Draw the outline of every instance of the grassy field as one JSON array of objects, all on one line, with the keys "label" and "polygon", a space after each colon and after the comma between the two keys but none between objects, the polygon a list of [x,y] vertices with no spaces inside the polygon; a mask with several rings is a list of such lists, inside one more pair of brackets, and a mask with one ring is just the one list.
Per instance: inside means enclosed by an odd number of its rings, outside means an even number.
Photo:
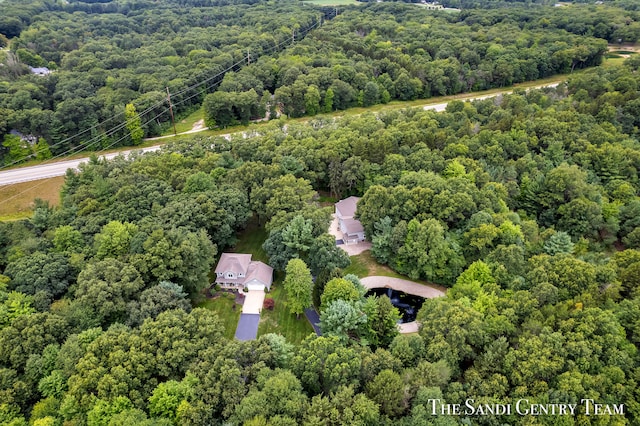
[{"label": "grassy field", "polygon": [[[187,116],[181,119],[176,120],[176,132],[180,133],[192,130],[194,124],[199,121],[203,119],[204,115],[203,109],[199,107],[199,109],[195,111]],[[173,128],[172,126],[163,133],[165,135],[173,135]]]},{"label": "grassy field", "polygon": [[277,333],[282,335],[290,342],[295,344],[299,343],[310,334],[314,333],[313,328],[303,314],[298,320],[295,315],[290,313],[288,308],[286,295],[281,280],[277,280],[271,287],[271,292],[267,294],[267,298],[273,298],[275,302],[273,311],[263,309],[261,313],[261,318],[258,331],[258,336],[270,333]]},{"label": "grassy field", "polygon": [[221,292],[219,297],[212,299],[207,299],[197,304],[197,307],[201,307],[209,309],[216,313],[221,320],[223,324],[225,332],[224,335],[229,339],[234,339],[235,333],[242,308],[239,304],[234,310],[233,307],[235,304],[235,295],[231,293],[223,293]]},{"label": "grassy field", "polygon": [[43,200],[48,201],[51,206],[57,206],[60,201],[60,191],[64,183],[64,176],[3,186],[0,186],[0,221],[22,219],[31,216],[34,198],[39,198]]}]

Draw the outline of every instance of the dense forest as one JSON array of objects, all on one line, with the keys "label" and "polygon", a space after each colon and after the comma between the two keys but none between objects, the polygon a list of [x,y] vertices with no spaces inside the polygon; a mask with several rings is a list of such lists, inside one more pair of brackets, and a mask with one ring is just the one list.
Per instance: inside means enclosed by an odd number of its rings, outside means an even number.
[{"label": "dense forest", "polygon": [[[203,107],[207,125],[225,127],[269,115],[272,120],[229,137],[183,136],[156,152],[104,161],[94,156],[76,172],[68,171],[58,207],[37,200],[31,219],[0,223],[0,425],[397,425],[637,425],[640,419],[640,56],[631,56],[623,65],[600,67],[609,43],[636,42],[640,37],[638,6],[622,1],[548,8],[529,1],[449,0],[442,3],[463,9],[456,13],[432,11],[401,2],[373,3],[336,10],[292,1],[232,0],[95,0],[89,1],[3,0],[0,21],[0,159],[4,167],[32,156],[40,159],[86,149],[139,144],[143,137],[160,134],[169,122],[167,91],[179,116]],[[292,317],[311,304],[319,311],[322,334],[294,340],[282,334],[262,333],[254,341],[229,340],[222,315],[200,305],[211,292],[211,271],[221,253],[237,247],[246,236],[264,235],[259,244],[276,273],[275,289],[283,288]],[[361,197],[356,213],[371,243],[372,259],[401,275],[448,288],[446,297],[426,300],[418,315],[419,333],[401,336],[396,329],[398,314],[387,297],[367,297],[358,277],[347,270],[352,261],[327,233],[334,200],[353,195]],[[415,108],[332,118],[318,113],[504,86],[568,72],[566,84],[466,103],[453,100],[442,113]],[[471,400],[478,404],[578,404],[576,415],[451,415],[442,407]],[[623,413],[594,416],[586,412],[582,399],[624,408]],[[276,118],[310,116],[306,124]],[[31,69],[45,67],[52,73],[35,74]]]},{"label": "dense forest", "polygon": [[[39,203],[31,220],[0,224],[2,283],[0,313],[0,421],[14,425],[239,424],[254,425],[454,425],[465,416],[431,415],[431,399],[463,404],[468,397],[482,403],[509,403],[522,398],[538,403],[578,403],[586,397],[604,404],[624,404],[624,415],[589,416],[582,410],[574,416],[538,416],[535,422],[547,425],[633,425],[639,421],[640,240],[639,143],[640,61],[632,56],[624,66],[593,69],[571,77],[566,85],[467,103],[451,102],[444,113],[414,109],[300,124],[275,122],[231,138],[193,137],[171,144],[160,152],[106,162],[95,159],[67,177],[59,209]],[[215,259],[251,220],[269,231],[264,247],[277,271],[313,270],[317,306],[321,311],[324,337],[310,336],[297,346],[272,333],[246,342],[225,339],[218,315],[192,304],[209,282],[208,273]],[[346,261],[326,235],[330,210],[318,207],[317,191],[362,196],[357,213],[372,241],[373,257],[402,273],[450,287],[446,297],[426,301],[418,316],[422,326],[417,336],[392,333],[394,314],[383,299],[363,299],[355,277],[341,277]],[[504,416],[472,416],[465,424],[531,424],[532,417],[513,414]]]},{"label": "dense forest", "polygon": [[[167,88],[177,115],[189,113],[204,104],[208,125],[222,127],[281,112],[293,117],[400,100],[406,100],[506,86],[600,64],[606,49],[606,41],[636,41],[640,35],[637,13],[616,7],[579,5],[559,9],[511,8],[492,10],[464,10],[460,13],[437,12],[402,3],[369,4],[341,11],[337,16],[332,8],[315,7],[298,2],[273,2],[171,1],[161,4],[142,1],[87,2],[5,1],[0,19],[0,42],[11,47],[1,52],[0,83],[0,159],[5,166],[32,157],[45,158],[74,152],[141,143],[142,137],[158,135],[170,122]],[[39,76],[28,68],[46,67],[53,72]]]}]

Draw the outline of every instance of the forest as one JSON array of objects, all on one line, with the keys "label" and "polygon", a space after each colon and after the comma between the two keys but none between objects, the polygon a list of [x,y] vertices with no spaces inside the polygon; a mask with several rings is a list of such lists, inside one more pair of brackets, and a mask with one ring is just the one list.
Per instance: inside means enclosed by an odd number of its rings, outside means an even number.
[{"label": "forest", "polygon": [[[432,416],[429,401],[506,403],[525,398],[538,403],[578,403],[584,398],[624,406],[624,415],[535,416],[538,425],[634,425],[639,419],[640,252],[639,143],[640,61],[632,56],[623,66],[592,69],[570,77],[566,85],[542,90],[523,91],[471,103],[451,102],[444,113],[413,109],[283,126],[279,120],[230,139],[196,135],[166,146],[161,152],[104,162],[95,158],[77,174],[68,173],[58,209],[39,203],[31,220],[0,223],[2,283],[0,313],[0,420],[11,425],[105,424],[374,425],[532,424],[527,416]],[[311,335],[295,346],[280,335],[266,334],[252,341],[227,340],[218,315],[192,304],[209,284],[208,274],[217,254],[236,243],[236,234],[253,221],[269,231],[264,247],[280,277],[314,273],[313,296],[321,314],[324,336]],[[372,256],[401,273],[450,287],[446,297],[426,301],[418,316],[422,326],[416,335],[397,335],[386,298],[363,298],[356,279],[341,272],[348,263],[326,236],[330,210],[318,206],[318,190],[342,197],[353,194],[362,196],[357,213],[373,243]]]},{"label": "forest", "polygon": [[[105,161],[94,155],[76,172],[67,172],[58,207],[36,200],[32,218],[0,223],[0,424],[13,426],[112,425],[370,425],[409,426],[488,425],[611,426],[640,424],[640,55],[600,67],[609,43],[634,42],[640,37],[637,11],[620,3],[547,8],[531,3],[497,7],[484,0],[458,13],[431,12],[405,3],[372,3],[340,11],[293,2],[207,0],[3,1],[0,26],[0,108],[1,158],[5,167],[31,156],[41,159],[78,150],[142,143],[142,137],[160,134],[169,122],[165,91],[169,88],[178,116],[202,107],[207,125],[225,127],[270,114],[271,120],[226,138],[204,134],[178,137],[158,151]],[[291,317],[312,304],[319,312],[322,334],[298,338],[266,331],[248,342],[229,338],[224,315],[201,304],[211,291],[212,269],[220,255],[255,237],[275,272],[275,291],[283,287]],[[419,333],[398,334],[398,314],[387,297],[366,297],[358,276],[348,272],[352,261],[327,233],[334,200],[359,195],[357,214],[370,241],[373,261],[404,277],[447,288],[446,297],[426,300],[418,315]],[[567,72],[567,83],[543,89],[521,90],[470,103],[451,101],[444,112],[412,108],[330,117],[323,112],[503,86]],[[478,404],[579,404],[575,415],[523,416],[516,412],[488,416],[442,413],[446,404],[463,404],[470,398]],[[622,412],[595,417],[584,410],[583,398],[622,408]],[[34,75],[28,66],[52,69],[48,75]],[[307,123],[285,119],[307,115]]]},{"label": "forest", "polygon": [[[588,5],[552,10],[541,8],[466,9],[454,14],[427,10],[405,3],[374,3],[342,10],[337,16],[332,8],[317,7],[294,1],[270,2],[169,1],[160,5],[146,1],[68,2],[6,0],[0,20],[0,43],[11,46],[0,53],[0,161],[7,166],[32,158],[40,159],[77,152],[140,144],[143,137],[159,135],[169,126],[168,90],[176,113],[181,117],[204,105],[207,125],[223,127],[281,113],[295,117],[350,108],[507,86],[601,64],[607,41],[635,42],[640,36],[638,13],[617,7]],[[49,75],[34,74],[29,68],[47,67]]]}]

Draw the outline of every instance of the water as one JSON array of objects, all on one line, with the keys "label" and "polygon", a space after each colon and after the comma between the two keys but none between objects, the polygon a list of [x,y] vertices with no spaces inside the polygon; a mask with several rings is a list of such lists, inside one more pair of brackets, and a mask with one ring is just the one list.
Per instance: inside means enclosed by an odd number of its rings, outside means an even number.
[{"label": "water", "polygon": [[416,316],[424,301],[423,297],[407,294],[401,291],[394,290],[389,288],[372,288],[365,294],[368,296],[375,295],[379,297],[383,295],[389,297],[393,306],[395,306],[399,310],[402,317],[399,323],[405,323],[415,321]]}]

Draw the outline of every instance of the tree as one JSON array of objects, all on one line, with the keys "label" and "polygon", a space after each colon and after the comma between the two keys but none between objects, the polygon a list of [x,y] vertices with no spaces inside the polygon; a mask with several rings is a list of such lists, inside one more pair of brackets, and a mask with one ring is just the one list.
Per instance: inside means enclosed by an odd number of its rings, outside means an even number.
[{"label": "tree", "polygon": [[552,255],[559,254],[563,253],[568,254],[572,253],[574,246],[570,236],[565,232],[559,231],[550,236],[544,244],[544,250],[546,254]]},{"label": "tree", "polygon": [[323,112],[328,113],[332,112],[334,108],[334,92],[332,88],[328,88],[325,95],[323,108]]},{"label": "tree", "polygon": [[305,99],[305,108],[307,115],[311,115],[311,116],[315,115],[319,112],[320,108],[319,101],[320,103],[320,93],[316,85],[310,85],[307,89],[304,97]]},{"label": "tree", "polygon": [[306,308],[310,307],[312,303],[312,288],[313,284],[310,270],[308,269],[306,264],[301,259],[291,259],[288,263],[286,269],[286,276],[284,282],[284,288],[286,292],[290,311],[296,314],[298,319]]},{"label": "tree", "polygon": [[337,336],[343,344],[351,340],[359,340],[365,333],[367,321],[367,317],[361,308],[361,304],[351,301],[340,299],[330,301],[322,311],[320,317],[320,327],[324,335],[331,336]]},{"label": "tree", "polygon": [[125,113],[126,127],[129,132],[131,139],[133,145],[139,145],[142,141],[144,135],[144,131],[142,127],[140,117],[137,113],[134,105],[130,103],[125,106]]},{"label": "tree", "polygon": [[361,294],[353,283],[343,278],[335,278],[326,283],[321,299],[321,311],[327,308],[331,302],[341,299],[345,301],[355,301],[360,299]]},{"label": "tree", "polygon": [[20,258],[8,264],[4,273],[11,278],[10,287],[20,292],[33,295],[40,291],[46,292],[50,297],[54,298],[63,294],[74,280],[75,272],[64,255],[57,253],[49,253],[37,252],[32,255]]},{"label": "tree", "polygon": [[337,268],[342,269],[348,267],[351,263],[349,256],[345,251],[336,246],[334,237],[328,234],[324,234],[314,239],[309,249],[308,260],[309,267],[314,276],[318,276],[324,269],[330,271]]},{"label": "tree", "polygon": [[112,221],[104,225],[100,233],[95,235],[96,255],[99,259],[103,259],[107,257],[118,257],[127,254],[129,251],[131,242],[138,229],[137,225],[126,222]]},{"label": "tree", "polygon": [[129,264],[124,263],[116,259],[109,258],[89,265],[78,275],[78,288],[75,295],[75,303],[84,308],[90,310],[99,324],[106,325],[118,321],[124,323],[129,313],[128,303],[133,299],[144,286],[144,282],[136,268]]},{"label": "tree", "polygon": [[401,376],[397,373],[391,370],[382,370],[366,388],[366,395],[373,401],[379,405],[382,413],[392,417],[397,417],[404,413],[405,409],[404,392],[404,385]]}]

